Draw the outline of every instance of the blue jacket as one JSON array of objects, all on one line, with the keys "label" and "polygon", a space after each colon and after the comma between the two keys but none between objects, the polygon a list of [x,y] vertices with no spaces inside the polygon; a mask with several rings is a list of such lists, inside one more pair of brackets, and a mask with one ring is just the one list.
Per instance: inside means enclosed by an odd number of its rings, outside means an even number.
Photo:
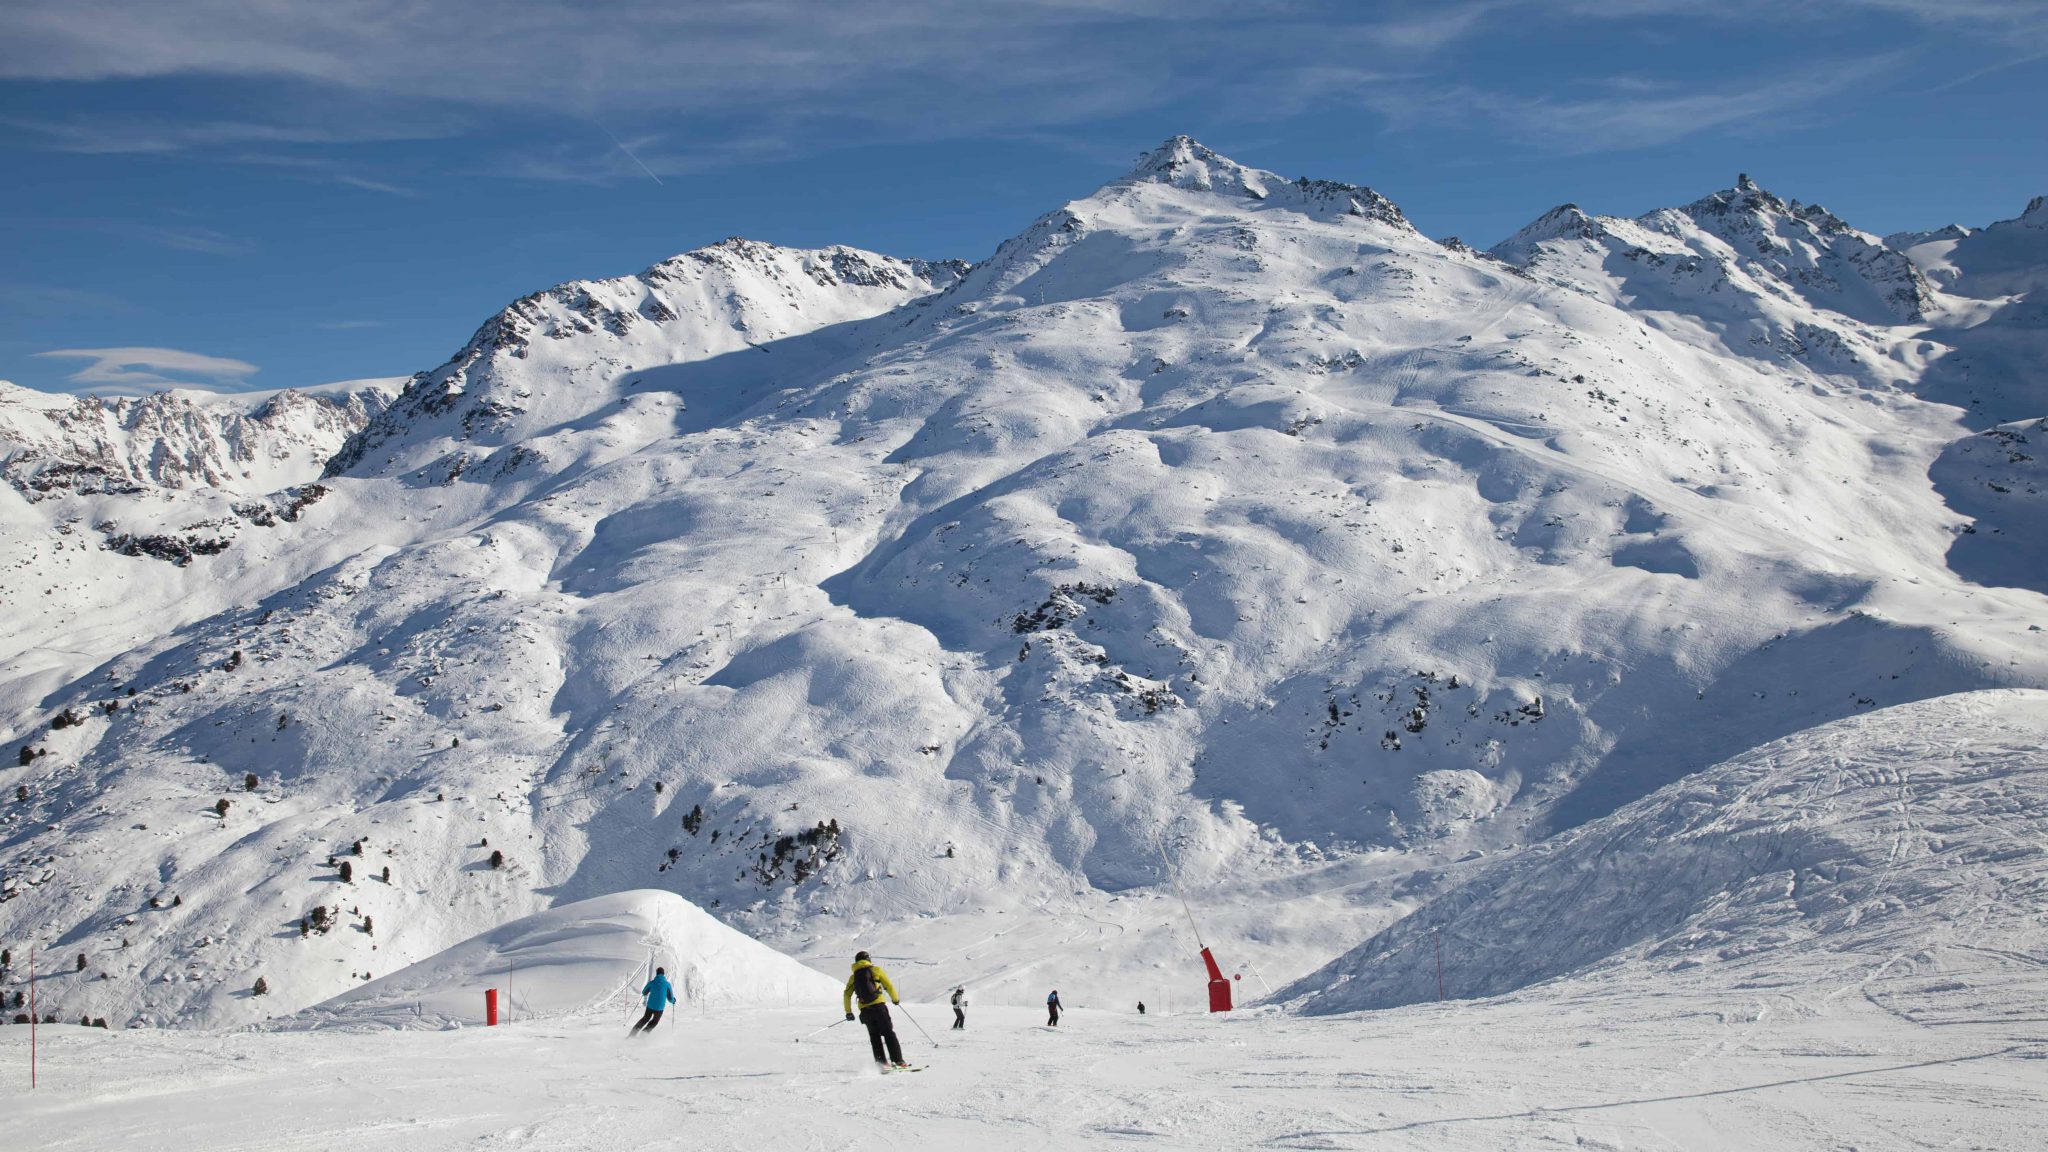
[{"label": "blue jacket", "polygon": [[668,1005],[676,1002],[676,998],[668,978],[663,974],[658,974],[643,987],[642,992],[646,999],[646,1006],[650,1011],[663,1012]]}]

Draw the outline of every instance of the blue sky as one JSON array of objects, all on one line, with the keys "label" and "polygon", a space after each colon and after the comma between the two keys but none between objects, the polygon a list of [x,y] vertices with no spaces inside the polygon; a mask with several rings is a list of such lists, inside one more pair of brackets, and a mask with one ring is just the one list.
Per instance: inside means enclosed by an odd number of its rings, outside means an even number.
[{"label": "blue sky", "polygon": [[1738,170],[1874,232],[2012,217],[2048,183],[2048,3],[2043,0],[1447,0],[1425,3],[1300,0],[727,0],[530,0],[10,0],[0,11],[0,202],[10,239],[0,250],[0,378],[44,389],[134,393],[170,382],[265,389],[412,372],[439,364],[505,302],[568,279],[619,275],[732,234],[803,247],[841,242],[901,255],[979,259],[1035,217],[1123,172],[1139,152],[1180,131],[1256,167],[1372,184],[1430,233],[1489,245],[1562,200],[1620,215],[1681,203],[1732,183]]}]

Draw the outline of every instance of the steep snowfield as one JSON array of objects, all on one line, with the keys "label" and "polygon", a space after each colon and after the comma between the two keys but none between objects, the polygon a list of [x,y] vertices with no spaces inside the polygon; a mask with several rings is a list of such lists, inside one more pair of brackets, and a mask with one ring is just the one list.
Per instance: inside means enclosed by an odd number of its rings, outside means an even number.
[{"label": "steep snowfield", "polygon": [[1775,741],[1678,782],[1605,818],[1532,847],[1433,900],[1390,929],[1279,994],[1313,1015],[1427,1002],[1443,991],[1459,999],[1495,996],[1568,975],[1756,990],[1824,986],[1886,1004],[1909,997],[1919,1017],[1991,1014],[2048,990],[2048,846],[2048,691],[1991,691],[1948,696],[1853,717]]},{"label": "steep snowfield", "polygon": [[[571,903],[508,923],[411,966],[290,1017],[277,1026],[295,1028],[375,1024],[399,1027],[439,1027],[484,1021],[483,988],[499,988],[501,1012],[506,1022],[628,1011],[640,1003],[639,992],[656,966],[666,969],[676,993],[676,1013],[717,1009],[830,1003],[840,984],[738,933],[672,893],[640,889]],[[363,930],[359,921],[341,925],[339,930]]]},{"label": "steep snowfield", "polygon": [[[1970,689],[2048,686],[2048,598],[1951,565],[1969,519],[1928,478],[1942,452],[1987,424],[1929,384],[1945,316],[1965,307],[1873,237],[1747,184],[1641,221],[1533,226],[1493,256],[1430,241],[1371,189],[1261,173],[1178,137],[1121,179],[1044,217],[973,269],[728,242],[625,279],[572,285],[516,303],[349,442],[320,482],[329,494],[256,548],[154,569],[219,580],[235,597],[199,623],[145,630],[88,674],[18,689],[13,738],[49,754],[7,772],[0,939],[35,935],[89,961],[62,993],[80,1011],[154,1023],[235,1023],[301,1007],[551,905],[654,884],[834,973],[862,946],[937,984],[967,981],[993,1003],[1041,1000],[1048,980],[1082,1000],[1200,990],[1191,929],[1164,883],[1175,878],[1247,993],[1300,977],[1505,851],[1589,820],[1774,738],[1870,710]],[[299,916],[342,899],[378,929],[299,940]],[[265,1004],[214,995],[287,970],[299,975]],[[367,837],[362,871],[342,887],[327,859]],[[2002,570],[2024,571],[2040,545],[2017,533]],[[2041,388],[2039,365],[2014,364],[2011,397]]]}]

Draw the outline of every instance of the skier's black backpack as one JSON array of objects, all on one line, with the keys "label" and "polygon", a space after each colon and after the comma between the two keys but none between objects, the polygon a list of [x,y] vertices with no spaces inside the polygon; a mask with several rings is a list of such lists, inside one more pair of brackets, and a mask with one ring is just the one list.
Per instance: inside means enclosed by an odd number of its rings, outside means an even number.
[{"label": "skier's black backpack", "polygon": [[857,1004],[863,1007],[880,998],[881,991],[875,976],[875,970],[871,965],[861,967],[854,972],[852,980]]}]

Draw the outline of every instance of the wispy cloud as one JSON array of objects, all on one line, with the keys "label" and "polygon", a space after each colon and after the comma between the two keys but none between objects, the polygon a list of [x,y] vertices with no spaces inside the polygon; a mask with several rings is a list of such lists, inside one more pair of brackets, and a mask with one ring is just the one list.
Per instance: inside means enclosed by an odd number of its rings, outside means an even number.
[{"label": "wispy cloud", "polygon": [[458,130],[445,120],[427,123],[376,118],[340,125],[313,121],[281,122],[230,119],[168,120],[158,117],[72,114],[60,117],[0,115],[0,124],[35,135],[50,150],[89,154],[166,154],[225,147],[347,144],[442,138]]},{"label": "wispy cloud", "polygon": [[126,222],[113,227],[115,231],[163,248],[185,252],[223,255],[240,253],[248,250],[248,245],[243,241],[215,229],[197,226],[163,226]]},{"label": "wispy cloud", "polygon": [[197,386],[226,391],[241,390],[259,367],[244,361],[161,347],[115,347],[53,350],[34,354],[41,358],[86,360],[86,364],[66,378],[76,390],[113,395],[132,395],[170,387]]},{"label": "wispy cloud", "polygon": [[1242,121],[1295,113],[1331,90],[1369,93],[1371,106],[1411,122],[1445,108],[1514,123],[1530,110],[1579,113],[1624,143],[1789,115],[1784,97],[1813,86],[1803,73],[1758,92],[1672,89],[1642,101],[1569,100],[1526,89],[1539,80],[1459,70],[1456,50],[1482,39],[1568,33],[1589,22],[1661,20],[1671,28],[1754,26],[1760,44],[1788,26],[1813,31],[1874,16],[1961,32],[2022,53],[2048,36],[2048,4],[2040,0],[1383,0],[1367,6],[1347,0],[750,0],[737,4],[678,4],[670,0],[533,0],[510,6],[491,0],[178,0],[13,0],[0,50],[0,79],[83,82],[195,78],[293,94],[258,114],[124,120],[103,115],[7,120],[51,148],[85,152],[204,152],[239,163],[267,163],[352,187],[405,195],[406,181],[334,161],[343,144],[473,134],[521,140],[484,168],[494,175],[584,183],[667,177],[827,147],[943,138],[1057,134],[1076,125],[1165,109],[1205,111]]},{"label": "wispy cloud", "polygon": [[1710,132],[1764,135],[1809,126],[1831,114],[1824,103],[1897,65],[1897,56],[1881,55],[1815,67],[1789,79],[1741,82],[1719,89],[1699,91],[1665,90],[1620,77],[1615,94],[1577,97],[1502,93],[1460,85],[1427,92],[1369,88],[1358,95],[1398,129],[1472,123],[1475,119],[1511,129],[1524,145],[1534,151],[1573,155],[1654,147]]}]

